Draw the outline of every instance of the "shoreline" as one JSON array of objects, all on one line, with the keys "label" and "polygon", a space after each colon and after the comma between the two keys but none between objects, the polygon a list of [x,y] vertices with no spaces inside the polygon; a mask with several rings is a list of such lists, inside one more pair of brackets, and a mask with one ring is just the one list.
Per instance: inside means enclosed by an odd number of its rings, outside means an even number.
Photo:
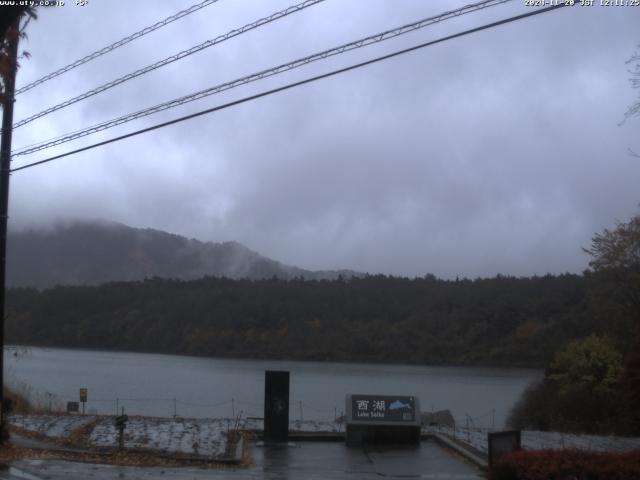
[{"label": "shoreline", "polygon": [[416,363],[396,362],[389,360],[379,361],[327,359],[320,359],[278,358],[266,356],[256,356],[252,357],[242,356],[216,356],[146,350],[126,350],[99,348],[86,346],[69,346],[34,344],[29,345],[15,344],[5,344],[5,350],[25,348],[36,348],[44,350],[69,350],[81,352],[102,353],[137,354],[177,357],[185,357],[199,359],[242,361],[287,362],[360,365],[366,367],[381,365],[403,367],[450,368],[488,369],[522,371],[544,371],[545,365],[513,365],[472,363],[460,363],[456,364],[450,363]]}]

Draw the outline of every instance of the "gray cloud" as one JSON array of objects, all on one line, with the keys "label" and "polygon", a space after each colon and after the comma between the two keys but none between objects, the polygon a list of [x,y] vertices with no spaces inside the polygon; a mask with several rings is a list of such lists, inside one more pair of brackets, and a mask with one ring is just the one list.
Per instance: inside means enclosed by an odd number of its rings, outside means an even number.
[{"label": "gray cloud", "polygon": [[[582,271],[588,262],[580,247],[588,245],[591,234],[637,212],[640,162],[626,151],[637,144],[638,119],[617,126],[634,97],[624,63],[635,50],[640,9],[629,7],[578,7],[541,16],[428,48],[408,55],[23,172],[12,175],[11,226],[47,223],[59,218],[103,218],[138,226],[149,226],[207,240],[237,240],[275,259],[307,268],[341,268],[409,275],[431,272],[443,277]],[[15,131],[15,147],[92,124],[347,41],[459,6],[466,2],[352,1],[325,3],[201,53]],[[146,64],[288,5],[284,2],[221,2],[17,98],[17,120]],[[19,86],[191,3],[155,2],[153,7],[121,2],[45,10],[31,25],[26,49],[33,54],[19,72]],[[427,40],[526,9],[517,1],[379,45],[342,56],[117,128],[72,144],[79,146]],[[70,150],[67,144],[46,154]]]}]

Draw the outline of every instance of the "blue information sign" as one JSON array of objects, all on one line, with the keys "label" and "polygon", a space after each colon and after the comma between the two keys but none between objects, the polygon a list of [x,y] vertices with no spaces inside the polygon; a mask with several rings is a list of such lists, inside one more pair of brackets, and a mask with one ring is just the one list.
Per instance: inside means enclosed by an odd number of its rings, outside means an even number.
[{"label": "blue information sign", "polygon": [[416,418],[415,398],[411,396],[364,395],[354,395],[351,396],[351,412],[353,421],[364,421],[369,422],[373,421],[392,422],[415,422]]}]

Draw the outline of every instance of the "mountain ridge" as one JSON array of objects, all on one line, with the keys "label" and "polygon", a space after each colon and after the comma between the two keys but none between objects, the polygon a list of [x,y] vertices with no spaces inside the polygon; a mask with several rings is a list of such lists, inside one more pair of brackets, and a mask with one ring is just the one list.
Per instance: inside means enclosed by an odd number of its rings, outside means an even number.
[{"label": "mountain ridge", "polygon": [[7,284],[12,287],[24,287],[47,288],[59,285],[96,285],[117,281],[132,281],[152,277],[192,280],[206,276],[222,276],[234,279],[246,278],[255,280],[276,277],[283,279],[302,277],[311,280],[334,279],[341,275],[345,277],[358,276],[363,274],[349,270],[327,270],[313,271],[285,264],[262,255],[235,241],[207,242],[151,228],[136,228],[120,223],[101,220],[65,221],[48,228],[31,228],[9,232],[7,251]]}]

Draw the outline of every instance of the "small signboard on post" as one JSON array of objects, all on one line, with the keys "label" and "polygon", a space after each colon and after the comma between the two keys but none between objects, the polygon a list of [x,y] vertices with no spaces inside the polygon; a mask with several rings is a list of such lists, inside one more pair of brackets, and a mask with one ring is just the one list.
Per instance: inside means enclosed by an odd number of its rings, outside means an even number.
[{"label": "small signboard on post", "polygon": [[118,448],[123,451],[124,448],[124,430],[128,421],[128,416],[124,412],[124,406],[121,415],[116,417],[114,421],[115,426],[118,431]]},{"label": "small signboard on post", "polygon": [[521,449],[521,433],[518,429],[517,431],[508,431],[489,433],[488,436],[488,447],[489,467],[492,468],[495,463],[501,456]]},{"label": "small signboard on post", "polygon": [[87,401],[88,393],[88,389],[86,388],[80,388],[79,394],[80,400],[82,404],[82,413],[84,416],[85,412],[85,405]]},{"label": "small signboard on post", "polygon": [[79,402],[68,401],[67,404],[67,413],[78,413],[79,411]]}]

